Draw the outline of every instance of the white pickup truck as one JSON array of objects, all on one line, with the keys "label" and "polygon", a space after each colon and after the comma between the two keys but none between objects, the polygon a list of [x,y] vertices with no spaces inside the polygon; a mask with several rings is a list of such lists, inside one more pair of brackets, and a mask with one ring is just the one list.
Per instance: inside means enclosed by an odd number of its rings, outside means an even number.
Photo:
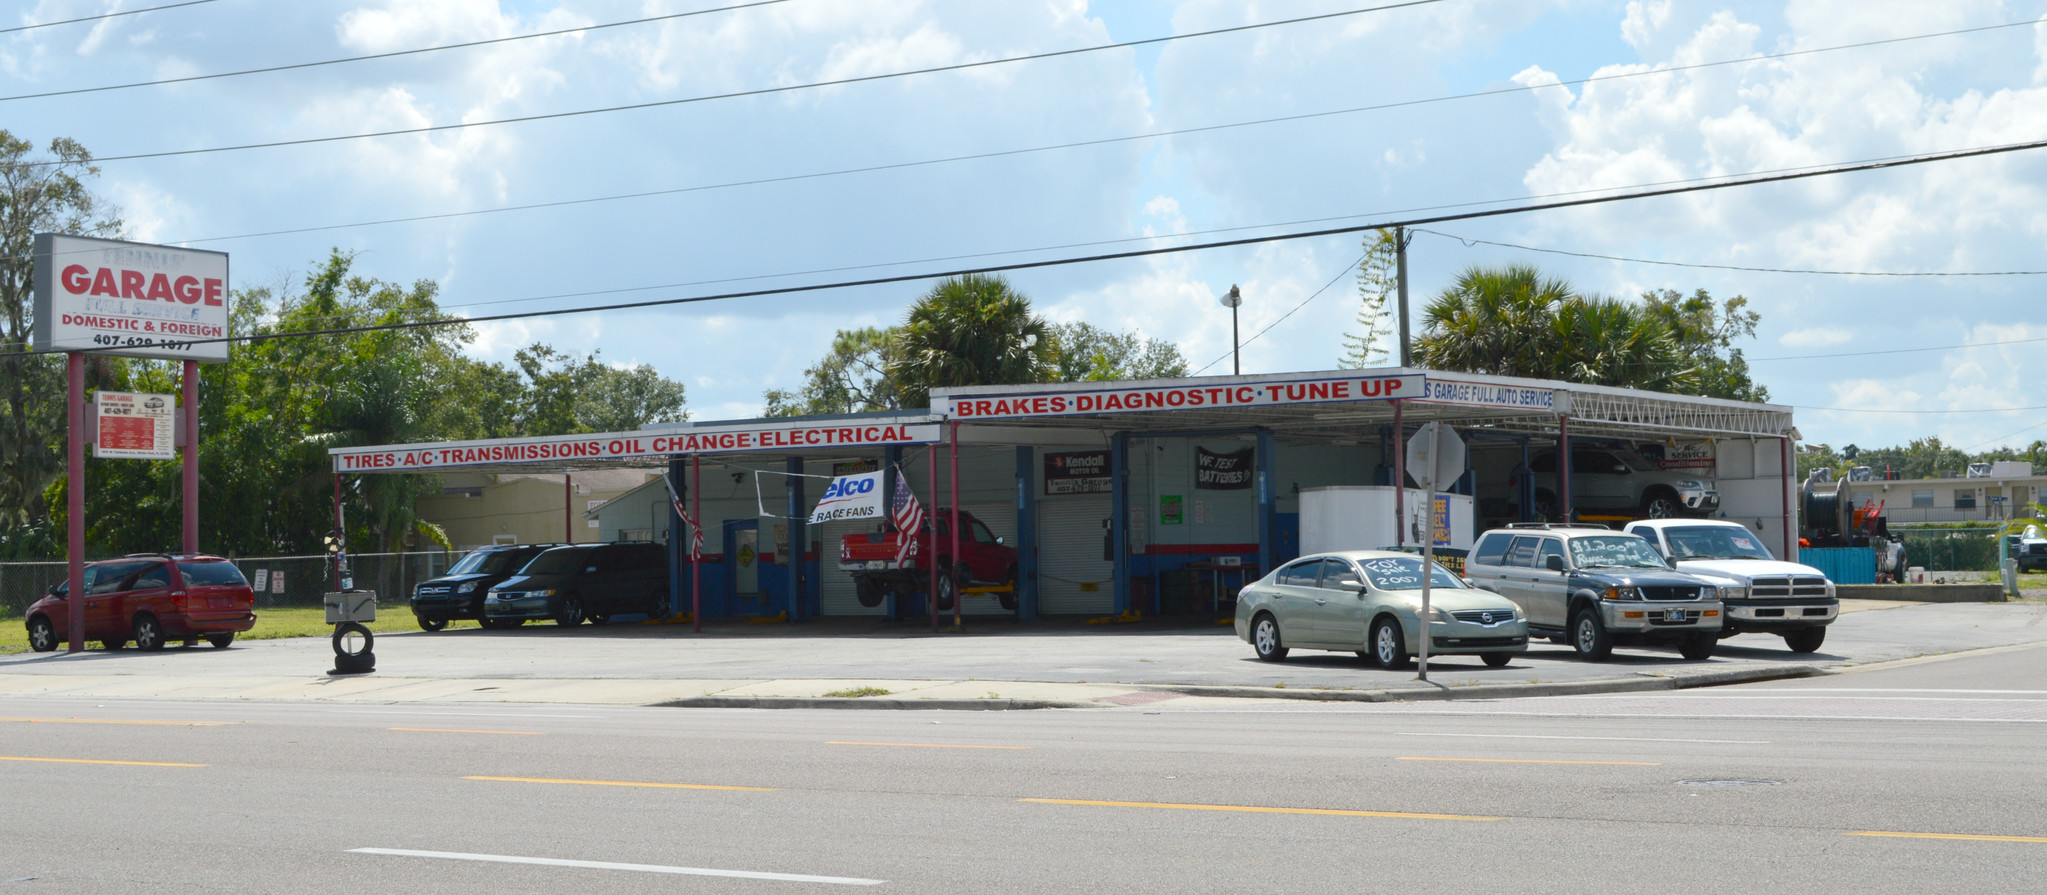
[{"label": "white pickup truck", "polygon": [[1741,595],[1723,597],[1725,611],[1720,637],[1725,638],[1749,631],[1781,635],[1792,652],[1813,653],[1823,644],[1827,626],[1838,617],[1839,607],[1834,584],[1817,568],[1776,559],[1753,533],[1740,524],[1723,520],[1689,519],[1648,519],[1629,523],[1624,530],[1645,538],[1680,570],[1727,581],[1741,589]]}]

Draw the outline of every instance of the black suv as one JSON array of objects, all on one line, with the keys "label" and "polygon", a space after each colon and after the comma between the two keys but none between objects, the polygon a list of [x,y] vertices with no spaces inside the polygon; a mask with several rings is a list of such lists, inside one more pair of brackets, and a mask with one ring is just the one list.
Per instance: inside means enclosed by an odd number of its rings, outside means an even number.
[{"label": "black suv", "polygon": [[494,545],[472,551],[461,558],[443,576],[417,584],[411,598],[411,606],[421,628],[429,632],[443,630],[451,619],[482,619],[484,599],[490,588],[513,576],[538,554],[561,544]]},{"label": "black suv", "polygon": [[560,626],[575,626],[587,621],[601,625],[615,615],[644,613],[652,617],[666,616],[670,582],[664,547],[651,542],[620,542],[556,547],[537,555],[518,575],[489,589],[484,605],[483,625],[487,628],[514,628],[529,620],[553,619]]}]

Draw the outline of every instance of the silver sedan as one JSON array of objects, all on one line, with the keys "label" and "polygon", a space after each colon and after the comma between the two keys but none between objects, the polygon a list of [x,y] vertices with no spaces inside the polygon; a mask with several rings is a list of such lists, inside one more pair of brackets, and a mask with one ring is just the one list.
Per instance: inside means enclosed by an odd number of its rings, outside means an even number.
[{"label": "silver sedan", "polygon": [[[1411,656],[1420,651],[1422,558],[1409,553],[1359,550],[1319,554],[1294,560],[1243,588],[1237,602],[1235,628],[1238,636],[1251,644],[1260,660],[1282,662],[1293,648],[1352,651],[1388,670],[1409,667]],[[1435,565],[1431,579],[1430,655],[1478,655],[1489,667],[1501,667],[1527,648],[1527,621],[1515,604],[1500,595],[1473,587],[1440,565]]]}]

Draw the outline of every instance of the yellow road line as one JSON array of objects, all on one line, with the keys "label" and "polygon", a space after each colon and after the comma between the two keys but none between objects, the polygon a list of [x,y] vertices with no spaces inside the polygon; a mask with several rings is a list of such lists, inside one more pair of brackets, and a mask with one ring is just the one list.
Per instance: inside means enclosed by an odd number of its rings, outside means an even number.
[{"label": "yellow road line", "polygon": [[180,767],[199,768],[208,767],[208,765],[188,763],[84,759],[0,756],[0,761],[8,761],[121,765],[164,767]]},{"label": "yellow road line", "polygon": [[391,731],[412,732],[470,733],[477,734],[532,735],[542,735],[538,732],[495,730],[457,729],[401,728],[387,728]]},{"label": "yellow road line", "polygon": [[61,718],[11,718],[0,718],[0,722],[21,723],[66,723],[89,724],[144,725],[180,726],[220,726],[243,723],[226,721],[176,721],[154,720],[116,720]]},{"label": "yellow road line", "polygon": [[1026,750],[1030,747],[998,745],[944,744],[914,743],[873,742],[850,741],[826,741],[831,745],[912,747],[927,748],[983,749],[1004,750]]},{"label": "yellow road line", "polygon": [[1326,809],[1170,803],[1024,798],[1020,802],[1046,804],[1163,809],[1344,816],[1473,821],[1495,821],[1504,819],[1499,817],[1443,814]]},{"label": "yellow road line", "polygon": [[773,788],[738,786],[693,784],[589,780],[573,779],[485,776],[466,776],[462,779],[474,780],[533,783],[658,788],[771,792]]},{"label": "yellow road line", "polygon": [[1660,762],[1605,761],[1583,760],[1547,760],[1525,759],[1424,757],[1400,756],[1395,760],[1416,761],[1499,763],[1554,764],[1577,765],[1610,765],[1659,766]]},{"label": "yellow road line", "polygon": [[1955,834],[1872,831],[1850,831],[1843,834],[1853,836],[1907,838],[2015,842],[2038,843],[2047,843],[2047,837],[2004,836],[1993,835]]}]

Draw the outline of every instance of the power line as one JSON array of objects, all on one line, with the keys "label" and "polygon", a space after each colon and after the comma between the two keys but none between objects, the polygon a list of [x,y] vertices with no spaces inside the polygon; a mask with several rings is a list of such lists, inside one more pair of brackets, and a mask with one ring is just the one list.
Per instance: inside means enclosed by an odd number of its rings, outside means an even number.
[{"label": "power line", "polygon": [[5,34],[49,27],[129,16],[150,12],[197,5],[214,2],[216,0],[188,0],[181,2],[91,16],[5,28],[0,28],[0,34]]},{"label": "power line", "polygon": [[2047,405],[2027,407],[1996,408],[1952,409],[1947,408],[1926,410],[1880,409],[1829,407],[1820,407],[1800,405],[1790,405],[1797,409],[1806,410],[1851,413],[1919,414],[1970,413],[2003,413],[2027,411],[2047,410]]},{"label": "power line", "polygon": [[[414,329],[426,327],[528,319],[835,290],[979,274],[1019,271],[1351,234],[1394,227],[1408,227],[1667,196],[1870,171],[2047,148],[2047,139],[1810,169],[1794,172],[1721,178],[1716,181],[1596,197],[1569,199],[1504,208],[1234,239],[978,267],[697,296],[655,299],[598,306],[530,311],[471,318],[451,318],[247,336],[184,340],[192,344],[255,342],[291,338]],[[5,357],[54,352],[0,352]]]},{"label": "power line", "polygon": [[[1410,0],[1386,5],[1132,41],[902,71],[669,100],[487,120],[364,133],[181,150],[173,150],[98,157],[97,163],[183,156],[245,150],[321,144],[394,136],[415,135],[463,129],[580,117],[606,113],[678,106],[717,100],[752,97],[1010,64],[1069,56],[1268,28],[1438,3],[1445,0]],[[22,162],[23,166],[52,164],[56,162]]]},{"label": "power line", "polygon": [[[200,75],[34,93],[0,97],[1,102],[123,90],[142,87],[168,85],[312,68],[469,48],[664,21],[788,2],[790,0],[759,0],[731,6],[578,27],[430,47]],[[213,0],[195,0],[195,2],[213,2]]]},{"label": "power line", "polygon": [[[1542,85],[1501,88],[1475,92],[1137,134],[937,158],[657,190],[480,209],[184,240],[181,244],[191,244],[485,215],[753,186],[972,161],[1268,125],[1532,91],[1549,87],[1571,86],[1769,60],[2032,25],[2033,21],[2026,21],[1747,57],[1660,69],[1614,73]],[[1602,188],[1548,195],[1564,195],[1597,192]],[[1512,200],[1489,200],[1483,204]]]},{"label": "power line", "polygon": [[1921,347],[1824,354],[1749,358],[1744,359],[1752,362],[1769,361],[1825,359],[1925,352],[1998,347],[2003,346],[2047,342],[2047,337],[1979,343]]},{"label": "power line", "polygon": [[1892,277],[1986,277],[2047,275],[2047,270],[1977,271],[1931,271],[1925,272],[1871,271],[1777,268],[1682,262],[1637,258],[1536,247],[1455,235],[1426,229],[1416,231],[1462,242],[1467,247],[1480,244],[1525,251],[1628,263],[1689,268],[1753,272],[1843,276]]}]

